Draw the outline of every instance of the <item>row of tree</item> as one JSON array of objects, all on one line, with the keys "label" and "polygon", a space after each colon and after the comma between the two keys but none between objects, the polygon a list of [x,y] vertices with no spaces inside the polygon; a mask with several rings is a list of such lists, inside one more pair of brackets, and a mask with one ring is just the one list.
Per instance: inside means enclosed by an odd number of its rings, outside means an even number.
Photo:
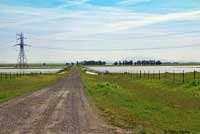
[{"label": "row of tree", "polygon": [[84,61],[78,62],[77,60],[77,64],[80,65],[80,64],[83,65],[105,65],[107,63],[104,61]]},{"label": "row of tree", "polygon": [[122,61],[116,61],[115,60],[114,65],[133,65],[133,61],[131,60],[129,61],[126,60]]},{"label": "row of tree", "polygon": [[[163,63],[159,60],[139,60],[135,62],[132,61],[134,60],[125,60],[121,61],[116,61],[115,60],[114,65],[159,65]],[[81,61],[79,62],[78,60],[76,64],[81,65],[104,65],[107,63],[104,61],[100,61],[102,60],[97,61],[92,60],[88,61]]]},{"label": "row of tree", "polygon": [[155,61],[157,60],[141,60],[143,61],[138,61],[134,63],[137,65],[159,65],[163,63],[159,60]]},{"label": "row of tree", "polygon": [[115,60],[114,65],[159,65],[163,63],[159,60],[155,61],[157,60],[139,60],[135,62],[134,62],[131,60],[127,61],[129,60],[126,60],[122,61],[116,61]]}]

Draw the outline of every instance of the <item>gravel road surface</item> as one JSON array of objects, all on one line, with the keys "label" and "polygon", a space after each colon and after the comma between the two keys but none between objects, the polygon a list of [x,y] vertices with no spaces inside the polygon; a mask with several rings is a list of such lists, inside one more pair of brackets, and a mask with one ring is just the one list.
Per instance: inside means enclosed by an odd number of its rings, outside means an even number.
[{"label": "gravel road surface", "polygon": [[69,75],[65,77],[60,79],[52,85],[48,87],[25,96],[14,99],[8,102],[4,103],[0,105],[0,134],[126,134],[126,132],[118,128],[108,126],[101,120],[98,117],[94,111],[90,106],[84,94],[83,90],[83,86],[81,82],[80,76],[75,67],[74,67]]}]

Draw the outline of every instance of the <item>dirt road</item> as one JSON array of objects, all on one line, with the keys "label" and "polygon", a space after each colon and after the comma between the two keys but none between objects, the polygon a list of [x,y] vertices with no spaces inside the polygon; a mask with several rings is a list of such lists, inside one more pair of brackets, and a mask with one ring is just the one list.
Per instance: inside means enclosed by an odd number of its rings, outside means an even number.
[{"label": "dirt road", "polygon": [[56,83],[49,87],[35,92],[31,94],[12,100],[6,103],[0,105],[0,134],[115,134],[126,133],[122,131],[122,130],[110,127],[106,125],[101,121],[97,117],[90,107],[86,98],[83,92],[83,88],[80,77],[76,69],[74,67],[71,73],[66,77],[59,80]]}]

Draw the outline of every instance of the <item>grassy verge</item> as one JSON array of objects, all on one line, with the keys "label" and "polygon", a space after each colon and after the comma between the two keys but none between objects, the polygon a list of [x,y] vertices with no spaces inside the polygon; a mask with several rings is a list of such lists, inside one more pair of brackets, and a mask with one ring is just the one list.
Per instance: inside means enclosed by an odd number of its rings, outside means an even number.
[{"label": "grassy verge", "polygon": [[[128,129],[132,129],[139,133],[146,134],[150,133],[151,134],[189,134],[198,134],[200,131],[199,123],[200,124],[200,80],[192,80],[193,76],[192,73],[187,75],[186,83],[182,83],[181,78],[181,74],[176,76],[177,81],[171,80],[166,77],[173,78],[172,74],[168,74],[168,76],[159,80],[154,76],[154,79],[144,79],[140,80],[131,75],[109,74],[103,76],[99,75],[97,76],[85,74],[84,72],[80,70],[85,89],[86,95],[95,103],[101,114],[110,124],[124,128]],[[180,76],[180,80],[178,79]]]},{"label": "grassy verge", "polygon": [[38,90],[51,84],[57,80],[59,78],[63,77],[69,73],[70,69],[70,67],[69,67],[64,74],[58,74],[40,75],[36,75],[30,76],[32,75],[18,77],[14,79],[8,80],[0,80],[0,103],[7,101],[16,97],[19,96]]}]

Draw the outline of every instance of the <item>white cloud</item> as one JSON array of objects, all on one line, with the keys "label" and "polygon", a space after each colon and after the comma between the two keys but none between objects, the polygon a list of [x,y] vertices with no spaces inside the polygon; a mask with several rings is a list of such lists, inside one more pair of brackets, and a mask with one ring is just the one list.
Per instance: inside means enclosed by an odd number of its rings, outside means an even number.
[{"label": "white cloud", "polygon": [[67,0],[63,1],[64,3],[56,8],[60,9],[58,8],[63,8],[71,6],[77,6],[82,5],[88,2],[90,0]]},{"label": "white cloud", "polygon": [[114,30],[112,31],[124,30],[132,28],[136,28],[146,26],[163,22],[172,21],[180,21],[195,20],[199,20],[200,18],[200,10],[198,11],[187,12],[181,13],[174,13],[163,15],[147,16],[142,16],[144,17],[140,20],[130,21],[123,20],[125,21],[122,20],[122,21],[111,24],[110,23],[110,28]]},{"label": "white cloud", "polygon": [[117,4],[122,5],[129,5],[136,4],[144,2],[149,2],[153,0],[122,0]]},{"label": "white cloud", "polygon": [[[40,9],[34,8],[23,8],[1,7],[1,13],[4,14],[0,18],[5,19],[5,15],[8,19],[12,17],[12,23],[0,22],[0,28],[14,28],[22,26],[26,28],[34,29],[30,27],[35,27],[41,30],[45,29],[54,30],[66,33],[65,31],[70,31],[74,33],[74,35],[78,34],[79,35],[84,34],[82,35],[100,34],[119,31],[124,30],[128,30],[133,28],[137,28],[159,23],[170,21],[179,21],[200,20],[200,11],[196,11],[177,13],[163,14],[165,15],[155,14],[139,13],[133,12],[123,9],[108,7],[91,7],[90,5],[90,9],[86,10],[82,10],[72,11],[65,9],[46,9],[38,8]],[[80,3],[88,1],[86,0],[77,1],[72,3]],[[45,25],[45,27],[42,26]]]},{"label": "white cloud", "polygon": [[[20,9],[22,8],[1,7],[3,16],[0,16],[0,19],[4,19],[8,18],[8,22],[10,18],[16,23],[7,23],[6,21],[0,22],[0,28],[9,29],[14,29],[22,27],[22,30],[25,29],[35,30],[38,29],[41,31],[51,31],[47,36],[52,37],[52,35],[64,35],[58,38],[63,38],[67,34],[69,38],[73,37],[73,38],[82,36],[82,38],[86,37],[90,35],[109,33],[113,33],[124,30],[128,30],[134,28],[138,28],[155,24],[163,22],[181,20],[179,21],[200,20],[200,11],[195,11],[179,13],[172,13],[163,15],[157,14],[137,13],[121,9],[115,8],[108,8],[110,7],[104,8],[100,7],[96,9],[90,8],[92,9],[84,10],[72,11],[64,9],[48,9],[26,8]],[[56,31],[56,34],[51,32]]]}]

